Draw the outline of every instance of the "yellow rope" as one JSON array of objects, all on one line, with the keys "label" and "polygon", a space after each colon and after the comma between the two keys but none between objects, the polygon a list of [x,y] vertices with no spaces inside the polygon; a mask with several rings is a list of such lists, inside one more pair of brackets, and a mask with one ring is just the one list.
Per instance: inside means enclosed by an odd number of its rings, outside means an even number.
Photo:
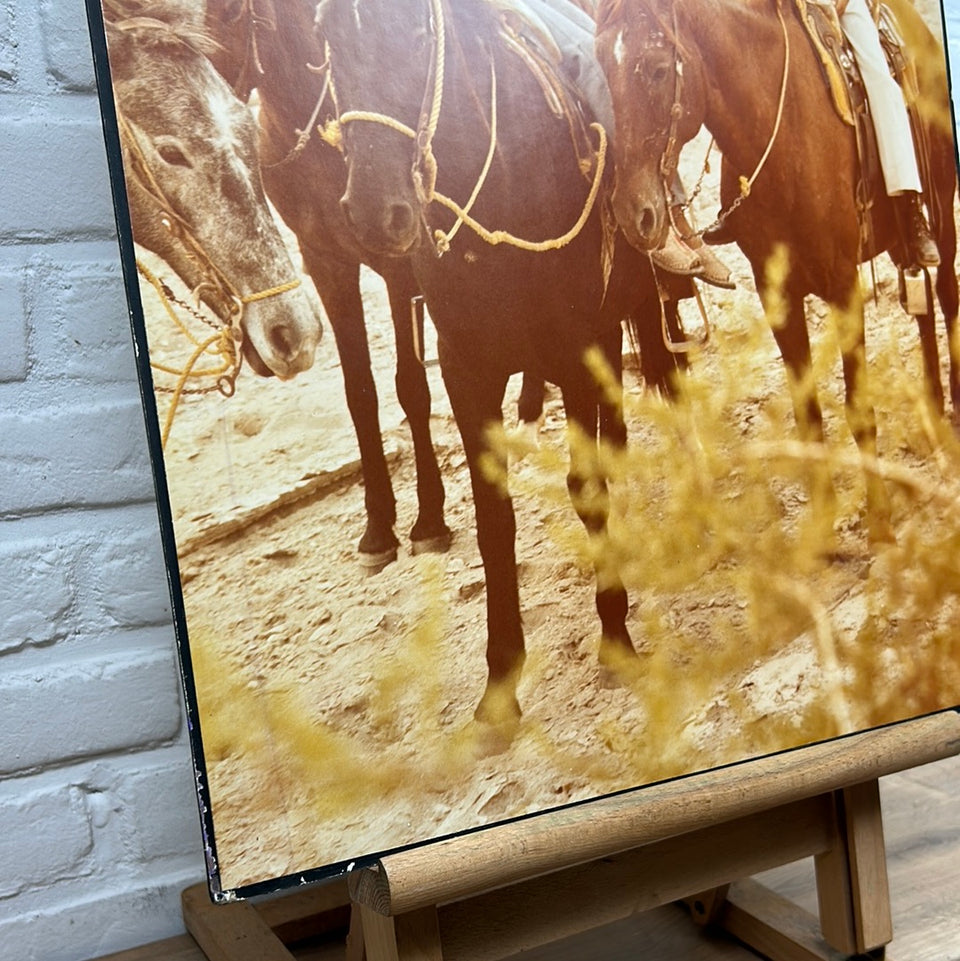
[{"label": "yellow rope", "polygon": [[375,112],[355,110],[345,112],[340,118],[329,121],[324,128],[323,137],[328,143],[332,142],[326,131],[332,129],[336,132],[333,138],[338,144],[343,139],[339,130],[344,124],[355,121],[367,121],[382,124],[412,139],[416,140],[416,132],[409,126],[387,115]]},{"label": "yellow rope", "polygon": [[[136,264],[139,272],[155,290],[168,316],[183,335],[194,345],[194,349],[183,368],[179,369],[153,361],[149,364],[153,370],[176,377],[176,384],[170,391],[172,399],[161,431],[161,444],[165,449],[181,399],[190,380],[213,377],[220,378],[234,376],[239,369],[236,346],[237,340],[232,327],[223,327],[202,342],[186,326],[173,308],[163,284],[143,262],[137,259]],[[220,366],[199,368],[197,364],[204,355],[221,358]]]},{"label": "yellow rope", "polygon": [[[197,345],[196,349],[189,359],[183,371],[179,372],[177,383],[172,392],[171,402],[165,420],[161,437],[162,448],[165,449],[179,404],[190,378],[217,374],[221,376],[229,374],[236,365],[236,354],[234,349],[231,356],[227,356],[227,347],[235,345],[232,328],[225,328],[212,336],[206,341]],[[220,353],[226,359],[223,367],[217,371],[195,370],[195,365],[203,355],[213,344],[217,344]],[[151,364],[156,369],[163,369]]]},{"label": "yellow rope", "polygon": [[432,145],[439,121],[443,97],[445,66],[446,35],[443,0],[431,0],[435,21],[434,28],[437,39],[437,45],[434,72],[434,88],[430,112],[423,135],[418,141],[418,146],[427,176],[425,183],[420,172],[416,167],[413,174],[417,185],[427,203],[433,198],[438,174],[438,164]]},{"label": "yellow rope", "polygon": [[590,127],[597,131],[600,139],[597,156],[595,176],[581,213],[574,225],[564,235],[541,241],[531,241],[520,238],[505,230],[489,230],[470,216],[466,210],[458,206],[456,202],[439,193],[435,195],[435,200],[450,210],[482,239],[490,245],[507,244],[529,252],[545,252],[562,248],[576,238],[586,223],[593,209],[599,190],[605,165],[607,142],[606,132],[601,124],[593,123]]},{"label": "yellow rope", "polygon": [[774,125],[765,149],[752,174],[748,177],[742,174],[738,176],[739,193],[728,207],[720,212],[711,225],[698,232],[701,235],[721,225],[750,195],[754,183],[765,165],[777,138],[783,117],[791,60],[789,32],[783,13],[782,0],[777,1],[777,14],[785,44],[783,68]]},{"label": "yellow rope", "polygon": [[[491,59],[491,113],[490,124],[491,134],[487,154],[479,176],[468,200],[463,209],[465,213],[469,213],[477,199],[491,167],[496,148],[498,125],[498,107],[497,78],[494,64]],[[454,226],[445,234],[438,229],[435,233],[435,241],[438,251],[443,253],[449,250],[452,241],[464,222],[464,218],[458,216]]]},{"label": "yellow rope", "polygon": [[242,304],[250,304],[270,298],[298,288],[301,284],[301,280],[297,278],[285,283],[251,294],[246,295],[240,298]]},{"label": "yellow rope", "polygon": [[742,175],[739,176],[740,193],[743,198],[748,197],[755,181],[764,166],[776,140],[782,120],[786,96],[787,86],[790,69],[790,45],[788,28],[783,14],[782,0],[777,1],[777,14],[783,35],[785,48],[783,69],[776,116],[774,126],[765,150],[752,174],[747,178]]},{"label": "yellow rope", "polygon": [[[431,0],[436,22],[437,42],[434,90],[429,116],[420,134],[397,119],[375,111],[351,110],[319,127],[320,137],[331,146],[342,150],[343,124],[361,121],[381,124],[417,142],[429,176],[429,184],[417,183],[418,193],[425,205],[435,201],[455,214],[456,222],[449,231],[436,230],[433,237],[438,253],[442,254],[448,250],[451,242],[462,225],[466,225],[485,242],[491,245],[507,244],[529,252],[544,252],[562,248],[576,238],[588,220],[599,192],[606,161],[607,133],[599,122],[589,125],[598,132],[599,140],[594,179],[580,215],[574,225],[561,236],[541,241],[525,240],[503,229],[489,230],[469,214],[489,173],[497,143],[497,95],[495,67],[491,59],[491,139],[481,173],[464,207],[435,189],[437,163],[432,151],[432,141],[439,123],[442,99],[445,58],[445,30],[442,0]],[[336,99],[332,83],[331,91]]]}]

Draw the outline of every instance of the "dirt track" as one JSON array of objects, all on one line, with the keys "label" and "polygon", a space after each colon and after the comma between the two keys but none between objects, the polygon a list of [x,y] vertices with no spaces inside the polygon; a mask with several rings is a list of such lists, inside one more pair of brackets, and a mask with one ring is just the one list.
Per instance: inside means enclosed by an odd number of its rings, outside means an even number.
[{"label": "dirt track", "polygon": [[[519,692],[525,715],[520,735],[507,753],[477,758],[470,716],[485,680],[483,577],[475,544],[466,465],[439,380],[433,375],[435,439],[447,487],[448,521],[457,535],[445,557],[401,555],[397,563],[371,578],[357,564],[354,545],[362,529],[362,487],[335,357],[327,340],[315,369],[290,384],[255,381],[245,374],[233,399],[211,396],[185,405],[178,414],[166,457],[182,544],[181,560],[224,888],[230,888],[493,821],[832,733],[814,708],[830,699],[820,650],[809,632],[758,659],[755,652],[690,689],[698,701],[670,706],[666,728],[639,691],[601,687],[596,664],[598,633],[592,601],[592,576],[568,545],[582,540],[575,514],[563,501],[561,475],[556,504],[518,494],[520,578],[529,660]],[[645,635],[650,605],[662,609],[672,635],[703,638],[696,656],[708,658],[719,621],[740,616],[735,597],[712,596],[708,585],[662,601],[634,595],[631,631],[648,652],[662,642]],[[411,448],[391,395],[389,328],[378,280],[370,277],[368,299],[400,514],[399,533],[411,526],[415,508]],[[857,588],[867,559],[855,516],[850,522],[853,557],[819,584],[826,607],[848,597],[838,616],[855,636],[866,612]],[[708,294],[715,324],[730,313],[748,327],[760,320],[742,262],[736,294]],[[759,360],[769,398],[783,398],[786,384],[771,341]],[[563,456],[563,415],[553,398],[541,434],[542,446]],[[873,323],[902,326],[904,347],[913,350],[914,332],[887,293]],[[683,691],[684,652],[655,661],[667,690]],[[757,397],[738,413],[746,436],[767,402]],[[800,497],[785,503],[784,522],[804,506]],[[270,506],[298,488],[306,492],[289,506]],[[520,490],[533,467],[520,464],[513,480]],[[846,705],[847,720],[858,726],[857,707]],[[651,429],[635,424],[635,445]]]}]

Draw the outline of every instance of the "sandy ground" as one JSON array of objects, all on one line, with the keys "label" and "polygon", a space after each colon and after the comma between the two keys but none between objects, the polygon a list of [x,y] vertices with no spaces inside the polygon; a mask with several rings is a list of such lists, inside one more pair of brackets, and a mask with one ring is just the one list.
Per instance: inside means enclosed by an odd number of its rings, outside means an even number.
[{"label": "sandy ground", "polygon": [[[924,699],[900,699],[903,684],[959,651],[931,647],[930,631],[916,633],[915,650],[904,656],[900,614],[875,625],[877,564],[868,551],[860,517],[863,491],[849,471],[841,481],[837,563],[812,570],[804,584],[770,591],[769,604],[798,608],[793,617],[758,630],[769,612],[723,575],[723,557],[678,580],[631,579],[630,629],[643,656],[644,676],[617,689],[603,686],[597,667],[598,628],[584,534],[563,495],[564,419],[557,398],[551,395],[540,437],[541,452],[514,466],[520,584],[529,659],[518,692],[525,717],[507,750],[491,754],[471,719],[485,679],[484,590],[465,461],[437,369],[431,370],[434,437],[447,489],[447,519],[456,536],[449,554],[413,556],[403,547],[398,561],[372,577],[362,572],[354,550],[363,526],[362,480],[332,335],[326,336],[313,369],[285,385],[243,372],[232,399],[213,394],[185,399],[177,411],[165,458],[177,535],[222,888],[237,888],[826,736],[960,701],[952,676]],[[703,383],[730,381],[731,351],[737,351],[739,394],[716,415],[726,432],[711,433],[721,446],[792,435],[783,370],[760,313],[748,267],[735,248],[722,249],[739,285],[735,292],[703,291],[716,335],[694,363]],[[380,394],[385,443],[391,457],[402,539],[416,515],[412,449],[392,388],[392,335],[382,283],[365,275],[364,296]],[[920,380],[915,329],[895,301],[895,273],[881,265],[877,303],[867,310],[871,342],[891,346],[911,383]],[[898,394],[880,411],[882,455],[936,484],[938,464],[918,434],[912,406]],[[633,546],[672,521],[660,478],[640,472],[613,491]],[[854,449],[841,412],[842,388],[822,304],[810,304],[815,339],[823,357],[829,433],[849,456]],[[628,372],[631,445],[658,458],[665,439],[641,384]],[[758,520],[757,544],[768,527],[795,529],[810,509],[802,484],[770,478],[778,517]],[[174,356],[181,350],[156,302],[145,296],[154,355]],[[631,485],[654,507],[647,535],[626,523],[634,516]],[[687,182],[696,181],[705,146],[701,140],[686,151]],[[941,607],[919,617],[929,629],[956,615]],[[701,200],[704,223],[715,205],[709,176]],[[869,640],[872,676],[857,675]],[[902,529],[911,522],[906,509],[895,518]],[[707,414],[697,430],[712,431]]]}]

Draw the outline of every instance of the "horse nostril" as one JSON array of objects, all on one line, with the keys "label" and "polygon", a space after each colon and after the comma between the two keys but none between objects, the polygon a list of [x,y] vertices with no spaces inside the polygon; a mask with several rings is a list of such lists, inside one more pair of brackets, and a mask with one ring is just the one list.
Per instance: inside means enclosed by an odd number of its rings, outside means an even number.
[{"label": "horse nostril", "polygon": [[655,230],[657,221],[656,214],[652,207],[646,206],[641,209],[636,221],[637,228],[642,236],[648,238],[652,236]]},{"label": "horse nostril", "polygon": [[286,358],[294,356],[298,349],[298,341],[295,332],[286,324],[279,324],[271,329],[269,335],[270,346],[275,350],[278,356]]},{"label": "horse nostril", "polygon": [[403,202],[396,202],[389,206],[385,225],[391,238],[404,239],[409,236],[414,224],[414,213],[410,204]]}]

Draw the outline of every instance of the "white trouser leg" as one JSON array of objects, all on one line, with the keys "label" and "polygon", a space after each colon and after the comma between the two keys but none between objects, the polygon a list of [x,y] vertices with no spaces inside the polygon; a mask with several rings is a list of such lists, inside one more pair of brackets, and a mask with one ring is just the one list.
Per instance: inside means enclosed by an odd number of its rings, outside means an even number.
[{"label": "white trouser leg", "polygon": [[908,116],[902,93],[896,81],[890,75],[880,43],[876,26],[870,14],[865,0],[849,0],[841,19],[841,26],[853,49],[865,86],[877,137],[881,166],[887,193],[893,195],[907,191],[921,192],[921,185]]}]

